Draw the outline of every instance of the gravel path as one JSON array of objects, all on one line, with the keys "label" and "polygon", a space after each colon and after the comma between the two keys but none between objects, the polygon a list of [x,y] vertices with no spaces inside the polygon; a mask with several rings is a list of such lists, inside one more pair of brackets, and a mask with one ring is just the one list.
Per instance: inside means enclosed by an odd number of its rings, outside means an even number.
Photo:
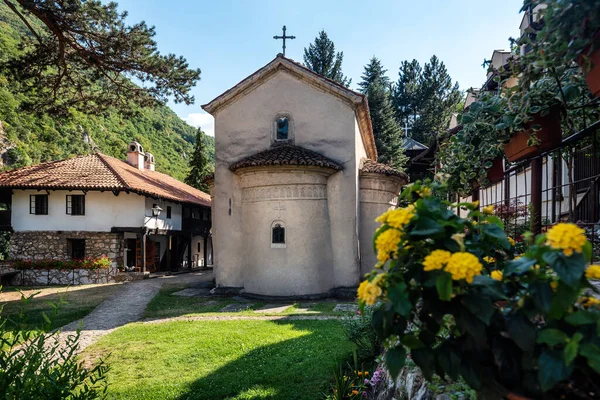
[{"label": "gravel path", "polygon": [[69,335],[73,335],[77,329],[81,329],[78,351],[81,351],[95,342],[101,337],[124,325],[139,320],[147,305],[165,283],[187,284],[192,285],[212,280],[212,272],[194,272],[190,273],[131,282],[124,284],[122,288],[98,306],[89,314],[81,320],[73,322],[61,328],[58,340],[63,343]]}]

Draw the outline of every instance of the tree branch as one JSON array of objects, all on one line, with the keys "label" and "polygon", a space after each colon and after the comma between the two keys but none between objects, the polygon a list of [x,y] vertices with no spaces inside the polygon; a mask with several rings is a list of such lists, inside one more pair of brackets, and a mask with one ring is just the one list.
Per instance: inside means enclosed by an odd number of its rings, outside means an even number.
[{"label": "tree branch", "polygon": [[9,1],[8,0],[4,0],[4,3],[19,17],[33,35],[38,41],[41,45],[42,41],[41,37],[38,34],[33,28],[24,16],[20,12],[16,7],[16,6]]}]

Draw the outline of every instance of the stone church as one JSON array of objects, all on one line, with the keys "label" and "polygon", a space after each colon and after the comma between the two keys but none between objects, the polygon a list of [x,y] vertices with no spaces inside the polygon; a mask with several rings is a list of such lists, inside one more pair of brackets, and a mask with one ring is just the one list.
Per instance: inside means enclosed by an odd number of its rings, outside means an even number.
[{"label": "stone church", "polygon": [[376,261],[371,239],[378,225],[374,220],[377,216],[396,205],[398,193],[407,181],[406,174],[376,162],[377,155],[366,97],[317,74],[279,54],[275,59],[207,104],[202,108],[215,117],[215,175],[211,187],[213,222],[212,234],[215,245],[214,271],[218,288],[265,296],[327,296],[337,289],[357,286],[361,277],[372,269]]}]

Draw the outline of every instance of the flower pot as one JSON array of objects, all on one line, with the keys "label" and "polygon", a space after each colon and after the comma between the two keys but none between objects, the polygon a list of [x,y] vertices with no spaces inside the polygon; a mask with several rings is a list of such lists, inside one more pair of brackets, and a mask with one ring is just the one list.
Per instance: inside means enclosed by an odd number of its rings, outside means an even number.
[{"label": "flower pot", "polygon": [[499,156],[492,161],[493,163],[491,167],[487,171],[487,178],[490,184],[494,184],[504,179],[504,172],[503,157]]},{"label": "flower pot", "polygon": [[[528,158],[532,158],[544,152],[552,150],[560,145],[562,141],[562,132],[560,124],[560,109],[557,107],[553,107],[548,115],[543,116],[539,113],[534,116],[534,119],[527,124],[527,130],[518,132],[511,137],[509,142],[504,145],[504,151],[509,161],[512,162],[520,161]],[[540,142],[536,145],[532,146],[528,146],[528,141],[531,136],[529,132],[535,133]],[[529,129],[535,125],[541,125],[541,130],[534,132]]]},{"label": "flower pot", "polygon": [[[600,47],[589,56],[588,60],[585,58],[580,56],[577,60],[578,63],[585,73],[587,84],[594,97],[600,97]],[[595,41],[597,42],[600,41],[600,35],[596,35]],[[588,66],[592,68],[588,71],[586,70]]]}]

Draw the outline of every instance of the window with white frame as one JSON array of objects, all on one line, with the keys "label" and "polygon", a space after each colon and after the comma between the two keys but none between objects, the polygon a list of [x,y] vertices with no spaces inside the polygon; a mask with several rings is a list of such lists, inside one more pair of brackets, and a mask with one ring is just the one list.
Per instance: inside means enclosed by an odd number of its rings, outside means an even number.
[{"label": "window with white frame", "polygon": [[66,195],[66,213],[69,215],[80,216],[85,215],[85,195]]}]

